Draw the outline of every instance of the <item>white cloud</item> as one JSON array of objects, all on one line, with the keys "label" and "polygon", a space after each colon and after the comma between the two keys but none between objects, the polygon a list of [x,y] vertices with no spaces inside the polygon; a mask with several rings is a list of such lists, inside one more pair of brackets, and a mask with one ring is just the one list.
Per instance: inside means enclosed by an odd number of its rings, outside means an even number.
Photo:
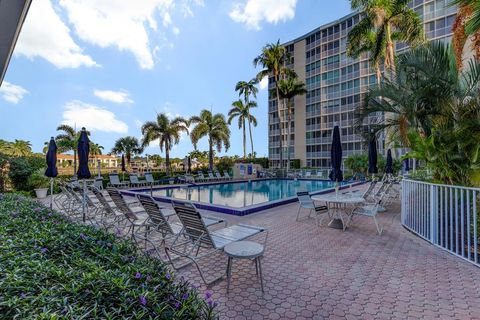
[{"label": "white cloud", "polygon": [[77,68],[81,66],[86,66],[88,67],[97,66],[96,62],[88,55],[84,54],[82,49],[75,43],[70,34],[70,30],[62,21],[52,5],[51,0],[34,0],[32,3],[17,44],[15,52],[17,54],[23,55],[31,59],[38,56],[48,61],[59,68]]},{"label": "white cloud", "polygon": [[291,19],[294,17],[297,0],[246,0],[246,2],[236,3],[229,15],[236,22],[244,23],[249,29],[260,30],[260,23],[265,20],[269,23],[277,24],[279,22],[283,22]]},{"label": "white cloud", "polygon": [[135,102],[130,98],[130,95],[128,91],[124,90],[117,91],[107,90],[99,90],[95,89],[94,91],[94,95],[103,100],[112,102],[120,104],[131,103]]},{"label": "white cloud", "polygon": [[268,88],[268,83],[269,85],[268,78],[269,77],[265,77],[260,81],[259,86],[260,90],[264,90]]},{"label": "white cloud", "polygon": [[0,88],[0,93],[5,101],[15,104],[16,104],[22,99],[24,95],[28,93],[28,91],[24,88],[18,85],[15,85],[10,83],[6,81],[3,81],[2,85]]},{"label": "white cloud", "polygon": [[173,26],[172,31],[175,35],[179,35],[180,33],[180,29],[178,27],[174,27]]},{"label": "white cloud", "polygon": [[[69,21],[74,27],[76,34],[84,41],[102,47],[115,47],[122,51],[127,51],[133,54],[141,68],[150,69],[155,66],[153,50],[157,45],[149,40],[149,33],[158,31],[157,18],[161,18],[161,24],[164,28],[169,27],[172,23],[171,13],[177,7],[186,14],[192,14],[191,5],[203,5],[197,0],[138,0],[134,1],[122,0],[60,0],[60,4],[66,11]],[[161,35],[156,34],[156,41],[166,41]]]},{"label": "white cloud", "polygon": [[65,109],[63,113],[63,119],[62,123],[80,127],[85,127],[91,131],[99,131],[121,133],[128,133],[128,128],[127,124],[117,119],[114,113],[106,109],[76,100],[68,102],[65,106]]}]

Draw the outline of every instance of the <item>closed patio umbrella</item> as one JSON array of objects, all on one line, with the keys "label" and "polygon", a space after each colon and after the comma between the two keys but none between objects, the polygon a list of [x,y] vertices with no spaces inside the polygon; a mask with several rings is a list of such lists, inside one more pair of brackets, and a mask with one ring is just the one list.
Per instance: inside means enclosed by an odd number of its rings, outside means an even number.
[{"label": "closed patio umbrella", "polygon": [[57,158],[57,147],[55,141],[53,137],[51,137],[46,155],[46,160],[47,168],[45,172],[45,176],[50,177],[50,207],[52,210],[53,204],[53,190],[54,178],[58,175],[58,171],[56,166]]},{"label": "closed patio umbrella", "polygon": [[[343,173],[341,169],[342,165],[342,147],[340,139],[340,134],[339,127],[335,126],[333,130],[331,150],[331,166],[332,168],[329,175],[330,180],[336,182],[336,193],[338,194],[339,187],[339,183],[343,180]],[[341,219],[333,219],[328,226],[332,228],[339,229],[343,229],[343,223]]]},{"label": "closed patio umbrella", "polygon": [[372,178],[377,172],[378,174],[377,161],[377,141],[375,136],[372,132],[370,139],[368,147],[368,173],[372,174]]},{"label": "closed patio umbrella", "polygon": [[80,134],[77,147],[77,152],[79,163],[77,174],[78,179],[83,179],[83,203],[82,203],[83,221],[85,222],[85,206],[86,198],[85,200],[86,192],[86,183],[85,179],[90,179],[91,175],[88,165],[90,147],[89,146],[89,139],[85,128],[83,127]]},{"label": "closed patio umbrella", "polygon": [[335,126],[333,130],[331,150],[331,166],[332,168],[329,175],[330,180],[338,183],[343,181],[343,173],[341,169],[342,163],[342,147],[340,139],[340,134],[339,127]]},{"label": "closed patio umbrella", "polygon": [[410,169],[409,164],[409,160],[408,158],[404,160],[404,169],[407,173]]},{"label": "closed patio umbrella", "polygon": [[393,174],[393,163],[392,154],[390,149],[388,149],[387,153],[386,164],[385,173],[388,174]]},{"label": "closed patio umbrella", "polygon": [[190,174],[191,170],[191,159],[189,155],[187,159],[187,165],[188,171]]}]

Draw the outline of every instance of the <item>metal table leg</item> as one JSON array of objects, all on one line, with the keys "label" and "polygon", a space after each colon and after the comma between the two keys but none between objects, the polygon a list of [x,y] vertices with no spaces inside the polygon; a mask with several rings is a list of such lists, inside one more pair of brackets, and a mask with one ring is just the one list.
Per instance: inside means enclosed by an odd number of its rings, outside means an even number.
[{"label": "metal table leg", "polygon": [[231,280],[231,276],[232,262],[232,258],[230,257],[228,257],[227,264],[227,293],[229,293],[229,289]]},{"label": "metal table leg", "polygon": [[262,293],[264,292],[263,279],[263,275],[261,265],[261,256],[260,256],[256,258],[258,266],[258,270],[260,278],[260,281],[261,285]]}]

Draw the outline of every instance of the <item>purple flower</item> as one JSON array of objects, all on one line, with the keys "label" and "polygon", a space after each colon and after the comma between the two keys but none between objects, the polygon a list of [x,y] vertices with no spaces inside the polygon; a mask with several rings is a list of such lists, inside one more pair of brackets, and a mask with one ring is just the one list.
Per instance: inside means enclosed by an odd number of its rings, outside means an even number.
[{"label": "purple flower", "polygon": [[178,309],[179,309],[181,305],[180,302],[177,301],[175,304],[175,308]]},{"label": "purple flower", "polygon": [[22,292],[20,295],[20,296],[22,299],[26,298],[26,294]]},{"label": "purple flower", "polygon": [[121,229],[117,227],[116,230],[116,235],[119,236],[122,234]]},{"label": "purple flower", "polygon": [[205,299],[210,299],[212,296],[212,292],[210,291],[206,291],[205,294]]},{"label": "purple flower", "polygon": [[142,306],[145,306],[147,304],[147,300],[145,296],[140,296],[139,301]]},{"label": "purple flower", "polygon": [[139,272],[138,271],[135,275],[135,279],[141,279],[142,278],[142,274]]},{"label": "purple flower", "polygon": [[171,278],[170,272],[169,274],[167,271],[166,275],[166,279],[170,280]]},{"label": "purple flower", "polygon": [[147,275],[146,280],[148,282],[150,282],[152,279],[153,278],[149,275]]},{"label": "purple flower", "polygon": [[189,294],[187,293],[186,293],[182,295],[182,300],[187,300],[189,298]]},{"label": "purple flower", "polygon": [[208,305],[212,308],[217,306],[218,305],[217,302],[213,301],[212,299],[208,299],[207,302]]},{"label": "purple flower", "polygon": [[36,212],[42,211],[41,210],[41,208],[37,207],[33,210]]},{"label": "purple flower", "polygon": [[80,233],[80,237],[82,240],[86,240],[88,238],[82,233]]},{"label": "purple flower", "polygon": [[48,250],[48,249],[44,247],[42,248],[41,249],[41,253],[43,253],[43,254],[47,252]]}]

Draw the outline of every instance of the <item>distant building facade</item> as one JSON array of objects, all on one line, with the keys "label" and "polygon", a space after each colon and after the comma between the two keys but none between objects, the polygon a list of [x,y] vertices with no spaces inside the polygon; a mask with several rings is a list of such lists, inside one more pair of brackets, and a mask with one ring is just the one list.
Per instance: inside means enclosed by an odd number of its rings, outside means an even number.
[{"label": "distant building facade", "polygon": [[[112,168],[116,168],[120,163],[117,157],[109,155],[97,155],[95,156],[90,156],[89,161],[89,166],[97,166],[97,161],[99,160],[103,167]],[[71,154],[57,154],[57,166],[62,167],[66,167],[73,166],[74,160],[74,156]],[[78,157],[77,160],[78,162]]]},{"label": "distant building facade", "polygon": [[[296,39],[283,44],[293,58],[290,66],[306,85],[308,91],[306,95],[295,97],[291,126],[292,130],[292,142],[288,148],[292,159],[299,159],[301,167],[330,168],[330,148],[333,125],[339,124],[344,157],[357,153],[364,152],[363,139],[354,130],[355,117],[354,110],[358,107],[369,87],[376,84],[375,71],[370,65],[367,53],[356,60],[346,55],[347,33],[361,20],[361,13],[355,12],[335,21],[322,26]],[[450,0],[414,0],[409,4],[420,16],[424,23],[425,37],[430,40],[450,41],[457,8],[449,6]],[[283,115],[281,124],[277,115],[277,102],[273,95],[269,95],[268,111],[269,137],[269,159],[271,167],[278,167],[280,155],[280,129],[284,134],[284,168],[286,164],[287,129],[286,111],[280,102],[280,111]],[[367,119],[368,123],[376,122],[384,116],[379,113]],[[379,138],[379,152],[384,154],[385,136]],[[396,47],[397,53],[409,49],[403,44],[399,43]],[[269,91],[276,87],[272,76],[269,80]]]}]

